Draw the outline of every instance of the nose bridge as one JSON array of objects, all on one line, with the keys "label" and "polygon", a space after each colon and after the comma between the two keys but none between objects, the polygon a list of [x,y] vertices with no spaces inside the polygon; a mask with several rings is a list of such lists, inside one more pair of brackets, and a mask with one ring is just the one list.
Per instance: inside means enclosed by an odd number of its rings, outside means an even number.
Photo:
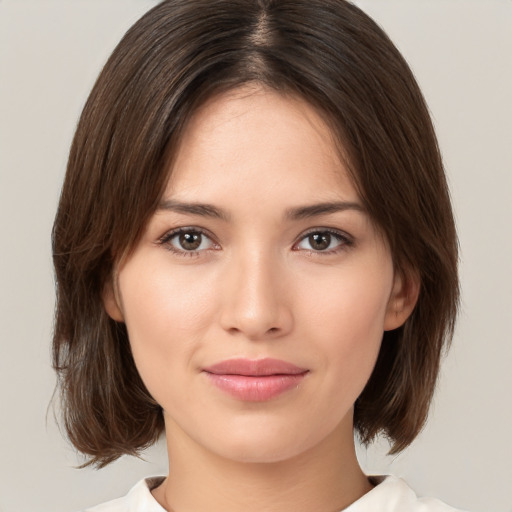
[{"label": "nose bridge", "polygon": [[290,330],[292,322],[292,316],[283,281],[282,266],[278,256],[273,251],[259,247],[253,247],[234,255],[226,269],[224,296],[222,316],[223,328],[231,332],[239,332],[251,339],[265,338],[269,336],[282,335]]}]

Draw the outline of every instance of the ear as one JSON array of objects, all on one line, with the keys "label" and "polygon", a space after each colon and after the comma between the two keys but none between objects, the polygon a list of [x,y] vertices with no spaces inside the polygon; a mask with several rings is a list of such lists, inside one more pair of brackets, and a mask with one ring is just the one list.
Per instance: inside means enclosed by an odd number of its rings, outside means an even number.
[{"label": "ear", "polygon": [[404,273],[402,272],[395,272],[393,288],[388,302],[384,326],[385,331],[393,330],[403,325],[412,313],[417,302],[420,290],[420,280],[419,275],[415,272]]},{"label": "ear", "polygon": [[124,322],[124,316],[120,305],[119,292],[118,294],[114,283],[114,279],[110,279],[105,285],[102,296],[103,304],[106,311],[109,316],[114,320],[118,322]]}]

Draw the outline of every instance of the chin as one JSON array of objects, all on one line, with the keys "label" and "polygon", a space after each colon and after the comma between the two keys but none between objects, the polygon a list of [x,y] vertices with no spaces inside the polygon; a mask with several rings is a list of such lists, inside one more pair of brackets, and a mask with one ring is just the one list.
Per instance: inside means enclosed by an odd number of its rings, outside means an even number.
[{"label": "chin", "polygon": [[218,446],[215,447],[218,455],[235,462],[251,464],[268,464],[277,463],[292,459],[300,454],[301,450],[298,450],[296,446],[283,445],[282,441],[280,442],[262,444],[248,443],[241,443],[235,446],[227,446],[222,448]]},{"label": "chin", "polygon": [[222,435],[209,439],[209,449],[223,458],[238,462],[245,463],[263,464],[278,463],[296,458],[324,442],[330,437],[328,428],[325,432],[315,429],[309,432],[305,425],[291,429],[289,424],[285,425],[273,424],[269,422],[259,422],[259,425],[245,425],[245,428],[239,427],[235,429],[226,430],[224,434],[231,433],[227,436]]}]

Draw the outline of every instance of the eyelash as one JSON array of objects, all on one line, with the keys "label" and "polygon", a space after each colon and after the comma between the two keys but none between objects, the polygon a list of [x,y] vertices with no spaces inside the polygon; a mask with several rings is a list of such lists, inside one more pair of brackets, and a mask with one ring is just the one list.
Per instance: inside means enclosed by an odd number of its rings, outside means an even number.
[{"label": "eyelash", "polygon": [[178,249],[171,244],[171,243],[174,238],[182,234],[198,234],[209,239],[216,248],[212,250],[218,250],[219,245],[214,241],[212,236],[209,233],[202,229],[194,227],[182,227],[165,233],[158,241],[159,244],[163,246],[168,250],[178,256],[189,257],[199,257],[203,251],[213,249],[193,250]]},{"label": "eyelash", "polygon": [[[158,241],[157,243],[178,256],[189,257],[199,257],[203,251],[218,250],[220,249],[219,243],[215,242],[210,234],[204,230],[196,227],[182,227],[165,233]],[[337,254],[339,252],[354,245],[354,241],[352,237],[341,231],[325,228],[314,228],[301,235],[298,241],[294,243],[292,250],[299,251],[296,247],[310,236],[317,234],[325,235],[326,234],[336,239],[339,243],[335,248],[326,250],[302,249],[311,256],[321,256]],[[178,249],[171,244],[173,239],[182,234],[187,234],[200,235],[207,238],[213,244],[214,248],[195,250]]]},{"label": "eyelash", "polygon": [[325,250],[303,249],[310,255],[314,256],[319,255],[317,256],[333,255],[353,246],[354,242],[353,238],[344,232],[337,230],[326,228],[314,228],[301,235],[299,241],[294,244],[294,250],[300,250],[295,248],[300,243],[312,235],[319,234],[325,235],[326,234],[336,239],[339,243],[337,246],[332,249]]}]

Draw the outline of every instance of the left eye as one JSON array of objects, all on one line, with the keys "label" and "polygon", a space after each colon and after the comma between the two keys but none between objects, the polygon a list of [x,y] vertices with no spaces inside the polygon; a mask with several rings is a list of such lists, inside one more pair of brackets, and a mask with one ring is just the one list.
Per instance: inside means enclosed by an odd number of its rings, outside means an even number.
[{"label": "left eye", "polygon": [[348,243],[348,240],[340,234],[327,231],[316,231],[308,234],[304,237],[301,240],[296,246],[299,249],[320,252],[332,250]]}]

